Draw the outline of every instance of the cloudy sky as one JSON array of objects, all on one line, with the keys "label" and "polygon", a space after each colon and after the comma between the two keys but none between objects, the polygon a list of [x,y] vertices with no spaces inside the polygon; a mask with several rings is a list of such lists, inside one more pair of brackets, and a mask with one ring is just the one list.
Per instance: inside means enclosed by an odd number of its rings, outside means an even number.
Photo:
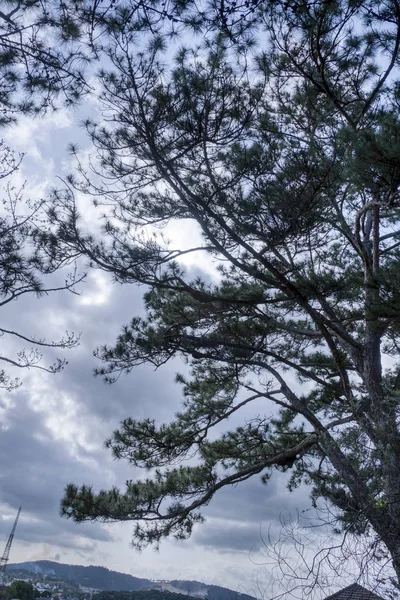
[{"label": "cloudy sky", "polygon": [[[140,554],[130,548],[132,523],[111,525],[87,524],[77,525],[59,516],[59,503],[66,483],[90,483],[97,489],[116,485],[140,475],[121,462],[113,461],[103,442],[125,417],[154,417],[159,421],[170,420],[181,403],[180,389],[174,382],[175,372],[185,367],[177,362],[168,364],[158,371],[145,367],[139,368],[110,387],[91,374],[97,362],[92,353],[96,346],[115,340],[122,324],[142,311],[143,288],[113,285],[104,273],[90,273],[86,282],[80,286],[81,296],[61,293],[42,298],[26,297],[1,310],[2,323],[19,327],[25,334],[44,336],[48,339],[58,339],[67,329],[81,334],[81,345],[64,355],[70,362],[63,372],[54,376],[38,371],[22,372],[23,386],[11,393],[2,392],[0,450],[0,547],[5,544],[18,508],[22,505],[22,512],[11,554],[11,561],[46,559],[83,565],[96,564],[142,577],[196,579],[267,597],[272,570],[264,546],[270,529],[273,536],[279,533],[281,516],[308,507],[307,489],[289,495],[283,477],[274,476],[266,487],[257,478],[235,488],[223,490],[206,510],[207,522],[197,527],[191,539],[185,542],[163,542],[159,553],[150,548]],[[60,113],[36,121],[22,119],[18,125],[4,132],[5,138],[16,151],[27,152],[21,168],[13,182],[18,185],[27,179],[26,196],[39,197],[70,167],[67,143],[77,141],[84,145],[86,140],[75,124],[86,114]],[[194,231],[180,231],[181,243],[193,235]],[[4,348],[11,353],[17,349],[3,340]],[[52,363],[53,354],[48,351],[43,360]],[[88,203],[82,210],[90,217],[92,209]],[[179,237],[177,230],[170,235]]]}]

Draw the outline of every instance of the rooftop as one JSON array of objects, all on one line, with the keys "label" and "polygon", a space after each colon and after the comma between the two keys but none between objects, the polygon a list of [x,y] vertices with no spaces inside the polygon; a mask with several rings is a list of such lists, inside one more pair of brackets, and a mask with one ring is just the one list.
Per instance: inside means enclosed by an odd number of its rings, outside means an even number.
[{"label": "rooftop", "polygon": [[380,596],[356,583],[350,585],[324,599],[326,600],[384,600]]}]

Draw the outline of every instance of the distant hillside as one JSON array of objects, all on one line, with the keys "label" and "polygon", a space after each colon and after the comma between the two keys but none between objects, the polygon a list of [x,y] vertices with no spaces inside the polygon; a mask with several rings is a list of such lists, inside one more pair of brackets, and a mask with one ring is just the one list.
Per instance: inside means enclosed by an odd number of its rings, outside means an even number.
[{"label": "distant hillside", "polygon": [[103,591],[92,596],[92,600],[183,600],[187,599],[187,595],[173,593],[168,591],[155,589],[143,590],[133,592],[117,591]]},{"label": "distant hillside", "polygon": [[256,600],[251,596],[242,594],[220,586],[210,585],[195,581],[176,580],[170,581],[153,581],[135,577],[131,575],[109,570],[103,567],[71,565],[49,561],[36,561],[7,565],[7,572],[15,571],[33,574],[41,579],[49,578],[73,583],[88,588],[107,591],[119,591],[134,592],[142,590],[159,590],[171,592],[171,594],[181,594],[211,600]]},{"label": "distant hillside", "polygon": [[10,564],[6,567],[8,572],[23,570],[37,575],[48,576],[65,581],[72,581],[81,586],[93,588],[101,590],[134,591],[145,589],[149,589],[149,580],[137,578],[130,575],[112,571],[102,567],[71,565],[49,561],[37,561],[14,564]]}]

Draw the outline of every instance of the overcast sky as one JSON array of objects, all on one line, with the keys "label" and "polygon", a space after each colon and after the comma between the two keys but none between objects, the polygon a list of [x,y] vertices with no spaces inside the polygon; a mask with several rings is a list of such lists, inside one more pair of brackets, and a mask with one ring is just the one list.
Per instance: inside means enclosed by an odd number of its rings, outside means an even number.
[{"label": "overcast sky", "polygon": [[[115,340],[122,324],[142,311],[143,288],[113,285],[103,273],[90,273],[78,296],[61,293],[39,299],[26,297],[1,310],[2,324],[16,325],[26,334],[56,339],[67,329],[81,334],[81,346],[64,354],[69,363],[63,372],[54,376],[35,371],[22,373],[23,386],[10,394],[2,392],[0,451],[0,547],[5,544],[18,508],[22,505],[22,512],[10,558],[12,562],[45,559],[84,565],[94,564],[129,573],[140,577],[194,579],[238,589],[261,596],[268,585],[270,570],[263,547],[270,526],[274,535],[279,532],[281,516],[308,507],[307,489],[289,495],[282,477],[274,476],[266,487],[256,478],[237,487],[223,490],[206,510],[207,523],[197,526],[191,540],[178,543],[171,541],[163,542],[158,553],[150,548],[140,554],[129,547],[133,525],[129,523],[112,525],[88,524],[77,525],[59,516],[59,504],[65,485],[70,482],[92,484],[96,488],[123,485],[124,481],[140,475],[121,462],[114,462],[103,443],[124,417],[155,417],[159,421],[171,419],[181,402],[181,390],[174,382],[175,372],[185,367],[174,361],[157,371],[147,367],[138,368],[111,387],[91,375],[97,362],[92,353],[96,346]],[[15,150],[28,153],[14,182],[28,181],[27,196],[42,196],[48,186],[55,185],[56,177],[69,169],[68,142],[79,141],[84,145],[86,139],[76,126],[77,113],[61,113],[38,120],[22,119],[18,125],[4,132],[4,136]],[[184,245],[184,236],[193,236],[193,231],[179,230]],[[84,210],[91,215],[92,208],[87,204]],[[48,352],[44,358],[51,362],[52,354]]]}]

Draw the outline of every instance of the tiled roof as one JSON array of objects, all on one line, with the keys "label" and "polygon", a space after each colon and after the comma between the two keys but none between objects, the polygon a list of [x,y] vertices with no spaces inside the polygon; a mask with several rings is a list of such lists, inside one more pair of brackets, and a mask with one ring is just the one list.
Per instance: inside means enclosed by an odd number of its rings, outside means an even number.
[{"label": "tiled roof", "polygon": [[355,583],[325,598],[325,600],[383,600],[380,596]]}]

